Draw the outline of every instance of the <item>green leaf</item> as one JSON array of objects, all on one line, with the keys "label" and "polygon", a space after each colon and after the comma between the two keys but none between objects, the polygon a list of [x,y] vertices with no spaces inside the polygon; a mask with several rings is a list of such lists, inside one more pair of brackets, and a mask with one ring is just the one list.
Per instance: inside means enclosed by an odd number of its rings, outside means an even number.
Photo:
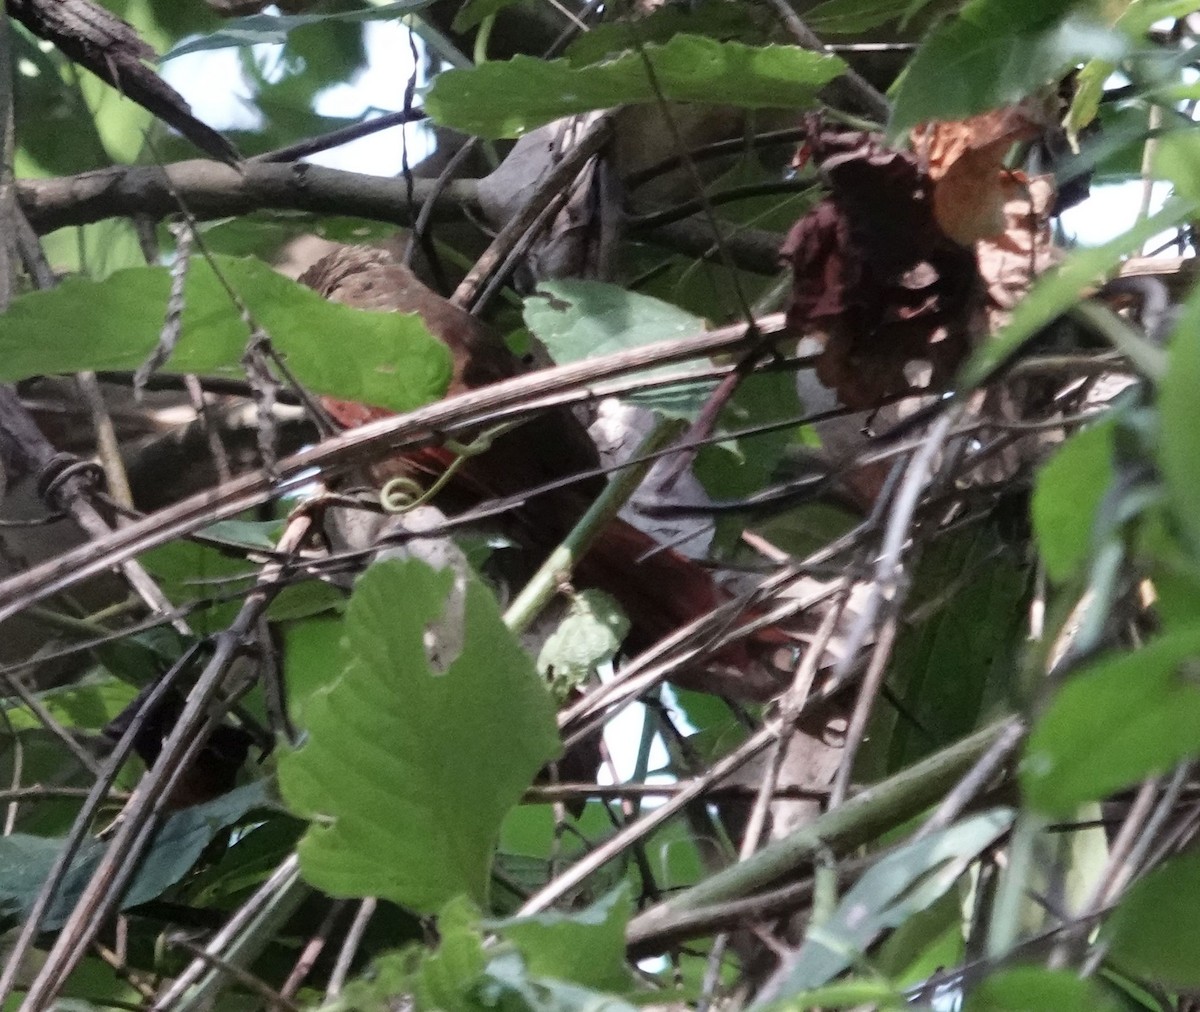
[{"label": "green leaf", "polygon": [[413,976],[412,989],[418,1010],[469,1009],[475,1006],[466,1000],[484,970],[487,958],[484,950],[479,911],[462,896],[450,901],[438,917],[439,943],[435,952],[425,955]]},{"label": "green leaf", "polygon": [[[243,300],[298,378],[312,391],[405,412],[443,395],[452,370],[449,350],[430,334],[416,314],[374,313],[331,303],[255,260],[215,257],[219,271]],[[13,382],[36,375],[82,371],[136,369],[156,344],[169,294],[170,280],[167,268],[145,267],[121,270],[101,282],[69,277],[53,290],[33,292],[16,299],[0,320],[0,382]],[[248,339],[247,328],[207,260],[196,258],[188,272],[181,338],[165,369],[170,372],[243,376],[240,361]]]},{"label": "green leaf", "polygon": [[766,41],[766,35],[747,6],[727,3],[722,0],[709,0],[696,4],[662,6],[637,19],[635,25],[625,21],[601,23],[576,38],[566,50],[566,57],[577,67],[595,63],[625,51],[636,49],[639,44],[664,43],[681,34],[701,35],[721,40],[736,39],[744,43]]},{"label": "green leaf", "polygon": [[367,972],[357,979],[348,982],[337,999],[320,1006],[319,1012],[383,1012],[391,1007],[391,1003],[399,996],[411,994],[413,968],[416,958],[410,949],[399,952],[389,952],[374,960]]},{"label": "green leaf", "polygon": [[1029,338],[1073,306],[1110,271],[1117,265],[1124,254],[1139,248],[1145,240],[1186,220],[1192,213],[1196,203],[1189,200],[1172,200],[1160,211],[1103,245],[1075,251],[1054,273],[1042,277],[1015,309],[1009,323],[972,355],[961,371],[957,383],[960,392],[972,389],[1016,353]]},{"label": "green leaf", "polygon": [[861,978],[847,978],[832,984],[800,993],[769,1005],[770,1012],[806,1012],[818,1008],[838,1009],[864,1006],[884,1012],[908,1009],[909,1004],[902,990],[886,980],[876,980]]},{"label": "green leaf", "polygon": [[197,610],[190,620],[199,633],[208,634],[225,627],[232,619],[241,606],[241,598],[254,579],[258,569],[246,560],[228,555],[207,545],[196,542],[177,540],[162,545],[143,554],[139,559],[150,574],[154,576],[171,602],[176,605],[189,604],[202,600],[212,602],[202,610]]},{"label": "green leaf", "polygon": [[[38,698],[50,713],[67,728],[99,731],[122,711],[135,697],[138,690],[132,684],[110,677],[98,679],[40,693]],[[17,731],[43,727],[41,721],[22,704],[6,708],[6,725]]]},{"label": "green leaf", "polygon": [[1168,989],[1194,990],[1200,987],[1200,965],[1196,958],[1200,937],[1200,854],[1190,853],[1171,859],[1132,887],[1110,919],[1106,929],[1110,957],[1118,968],[1153,981]]},{"label": "green leaf", "polygon": [[1077,143],[1078,133],[1093,121],[1099,113],[1105,83],[1117,67],[1112,61],[1097,59],[1093,59],[1088,61],[1076,77],[1075,92],[1064,123],[1070,137]]},{"label": "green leaf", "polygon": [[632,986],[632,978],[625,961],[625,929],[633,909],[629,883],[624,884],[586,909],[568,914],[551,912],[524,918],[488,924],[487,928],[516,944],[530,974],[566,981],[597,990],[623,992]]},{"label": "green leaf", "polygon": [[[770,481],[793,439],[794,430],[781,426],[775,430],[703,447],[697,456],[694,473],[714,499],[731,499],[753,494]],[[759,427],[798,418],[801,413],[794,377],[783,371],[750,374],[744,378],[719,419],[718,432]]]},{"label": "green leaf", "polygon": [[899,987],[915,986],[927,980],[941,968],[960,964],[965,956],[962,897],[953,889],[925,910],[912,915],[893,931],[872,954],[872,966]]},{"label": "green leaf", "polygon": [[1064,582],[1078,573],[1091,556],[1095,518],[1113,478],[1113,422],[1108,420],[1076,433],[1061,447],[1038,474],[1032,501],[1032,517],[1040,555],[1050,579]]},{"label": "green leaf", "polygon": [[1196,423],[1196,391],[1200,389],[1200,290],[1190,294],[1175,328],[1169,349],[1168,370],[1160,386],[1159,400],[1160,426],[1158,460],[1175,517],[1195,554],[1200,554],[1200,511],[1196,508],[1200,499],[1200,427]]},{"label": "green leaf", "polygon": [[895,138],[918,124],[930,120],[954,120],[1015,102],[1057,78],[1068,65],[1092,58],[1119,59],[1128,45],[1125,36],[1092,20],[1068,16],[1081,0],[970,0],[957,17],[940,24],[911,59],[896,91],[894,115],[888,129]]},{"label": "green leaf", "polygon": [[309,703],[335,681],[348,663],[348,654],[346,650],[344,616],[324,614],[304,621],[285,625],[282,630],[284,642],[283,658],[285,683],[287,687],[289,714],[298,728],[306,729]]},{"label": "green leaf", "polygon": [[[525,300],[523,313],[526,326],[544,346],[557,364],[565,364],[624,351],[659,341],[678,339],[702,333],[706,328],[705,320],[658,299],[632,292],[616,285],[593,281],[563,280],[542,282],[535,293]],[[709,381],[664,390],[631,393],[625,399],[673,418],[693,418],[714,385]],[[668,366],[635,374],[641,377],[679,372],[679,366]]]},{"label": "green leaf", "polygon": [[543,645],[537,660],[537,670],[554,681],[556,690],[564,690],[582,683],[596,668],[614,657],[629,629],[629,621],[615,600],[600,590],[583,590],[570,599],[569,611]]},{"label": "green leaf", "polygon": [[345,616],[349,661],[340,678],[306,704],[307,741],[278,764],[281,792],[292,810],[314,821],[299,848],[303,873],[311,883],[336,896],[381,896],[429,914],[460,893],[485,901],[493,852],[501,822],[542,765],[559,751],[551,698],[513,635],[504,626],[494,597],[476,578],[459,587],[451,570],[437,572],[417,560],[388,560],[372,566],[357,583]]},{"label": "green leaf", "polygon": [[[211,801],[172,814],[156,837],[120,903],[123,910],[157,897],[181,879],[197,861],[219,831],[241,820],[247,813],[268,803],[265,781],[259,781],[237,789]],[[18,833],[0,837],[0,916],[19,916],[33,901],[64,843],[61,839],[30,836]],[[52,931],[64,923],[103,855],[106,844],[91,838],[82,846],[41,926]]]},{"label": "green leaf", "polygon": [[1040,967],[1019,967],[992,974],[971,991],[963,1007],[964,1012],[1115,1012],[1121,1006],[1092,980],[1082,979],[1072,972],[1045,969]]},{"label": "green leaf", "polygon": [[323,14],[272,15],[260,14],[230,19],[217,31],[181,42],[172,48],[160,58],[160,64],[190,53],[265,44],[276,45],[287,43],[290,31],[313,25],[327,25],[332,22],[360,22],[374,20],[394,20],[429,7],[435,0],[402,0],[365,9]]},{"label": "green leaf", "polygon": [[806,24],[818,35],[855,34],[900,19],[909,8],[911,0],[827,0],[816,5],[804,16]]},{"label": "green leaf", "polygon": [[600,993],[588,988],[555,979],[533,976],[525,966],[518,953],[501,953],[489,963],[476,995],[476,1001],[470,1011],[485,1012],[492,1009],[519,1009],[531,1012],[589,1012],[596,1009],[605,1012],[637,1012],[638,1006],[609,993]]},{"label": "green leaf", "polygon": [[869,781],[890,775],[977,728],[989,703],[1011,691],[1012,672],[1016,661],[1029,577],[1021,552],[1015,552],[991,525],[980,525],[939,538],[923,552],[915,570],[910,605],[913,615],[898,639],[888,681],[899,700],[897,707],[877,711],[862,756],[861,776]]},{"label": "green leaf", "polygon": [[1159,138],[1154,151],[1154,167],[1155,173],[1171,181],[1176,192],[1194,203],[1200,202],[1200,179],[1197,174],[1200,169],[1200,137],[1192,130],[1179,130],[1170,132]]},{"label": "green leaf", "polygon": [[206,527],[197,533],[206,537],[226,542],[241,547],[274,550],[282,525],[277,521],[252,521],[234,519],[217,522]]},{"label": "green leaf", "polygon": [[[475,135],[491,138],[516,137],[535,127],[564,116],[627,104],[659,101],[655,82],[666,100],[728,104],[748,108],[805,108],[821,88],[846,68],[840,59],[790,46],[751,47],[737,42],[722,43],[702,36],[680,34],[663,45],[646,45],[642,51],[590,66],[575,67],[565,60],[548,61],[520,55],[506,62],[490,62],[474,68],[445,71],[437,77],[425,100],[425,109],[438,123]],[[654,70],[653,81],[646,70],[646,59]]]},{"label": "green leaf", "polygon": [[776,997],[784,998],[825,985],[852,965],[858,955],[864,953],[883,931],[897,926],[915,913],[935,903],[959,878],[984,849],[992,844],[1012,824],[1013,812],[999,808],[965,820],[945,830],[905,845],[877,860],[844,897],[833,915],[826,921],[809,929],[804,943],[780,972],[784,977]]},{"label": "green leaf", "polygon": [[477,26],[486,18],[491,16],[508,7],[520,2],[520,0],[465,0],[455,17],[451,26],[453,32],[464,33]]},{"label": "green leaf", "polygon": [[1169,769],[1178,762],[1200,752],[1200,677],[1195,669],[1200,658],[1200,626],[1170,632],[1138,650],[1101,659],[1074,675],[1058,692],[1030,735],[1021,769],[1021,783],[1029,802],[1051,814],[1066,815],[1083,802],[1101,799],[1113,791]]},{"label": "green leaf", "polygon": [[341,589],[316,579],[311,579],[287,585],[273,600],[267,610],[267,619],[278,622],[300,620],[331,611],[340,611],[345,607],[346,595]]}]

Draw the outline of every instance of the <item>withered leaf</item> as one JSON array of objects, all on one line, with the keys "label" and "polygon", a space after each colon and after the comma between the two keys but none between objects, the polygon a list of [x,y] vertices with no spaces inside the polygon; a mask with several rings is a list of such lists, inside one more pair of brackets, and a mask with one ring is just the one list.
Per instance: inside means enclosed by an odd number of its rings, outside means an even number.
[{"label": "withered leaf", "polygon": [[931,182],[914,155],[889,149],[878,135],[824,128],[816,119],[810,120],[809,153],[830,186],[830,195],[795,224],[781,252],[795,274],[788,321],[792,329],[824,338],[825,348],[816,369],[819,380],[836,391],[845,405],[863,410],[912,385],[913,366],[923,363],[928,384],[945,383],[968,350],[968,329],[979,288],[973,252],[947,236],[936,221]]},{"label": "withered leaf", "polygon": [[960,121],[941,122],[923,125],[913,132],[913,144],[919,160],[933,183],[934,215],[939,226],[946,235],[963,245],[1000,234],[1005,228],[1004,209],[1011,175],[1004,163],[1005,156],[1015,142],[1034,139],[1056,124],[1048,99],[1032,97],[1017,105],[991,111]]}]

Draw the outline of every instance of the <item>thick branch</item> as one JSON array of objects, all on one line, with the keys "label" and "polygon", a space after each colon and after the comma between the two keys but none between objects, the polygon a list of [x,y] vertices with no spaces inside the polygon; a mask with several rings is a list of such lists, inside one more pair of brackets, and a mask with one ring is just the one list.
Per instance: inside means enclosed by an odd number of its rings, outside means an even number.
[{"label": "thick branch", "polygon": [[[235,168],[216,161],[192,160],[165,166],[119,166],[66,177],[19,181],[16,197],[32,225],[41,234],[63,227],[88,224],[114,217],[143,216],[156,220],[180,211],[180,201],[198,221],[268,210],[290,210],[356,216],[407,226],[435,186],[432,180],[414,179],[411,206],[405,181],[303,164],[244,162]],[[463,208],[477,207],[475,180],[456,180],[447,185],[434,201],[438,215],[460,215]]]},{"label": "thick branch", "polygon": [[[458,179],[438,190],[433,179],[414,179],[411,205],[405,181],[302,164],[243,162],[237,168],[209,160],[192,160],[164,166],[119,166],[66,177],[21,180],[17,184],[17,199],[34,229],[43,234],[63,227],[85,225],[116,217],[141,216],[156,220],[178,212],[181,201],[196,220],[210,220],[261,211],[286,210],[354,216],[406,226],[432,192],[436,219],[454,218],[478,209],[477,180]],[[724,240],[732,259],[743,269],[772,275],[777,271],[781,235],[730,225]],[[639,232],[638,236],[694,256],[711,255],[716,243],[708,223],[698,216]]]}]

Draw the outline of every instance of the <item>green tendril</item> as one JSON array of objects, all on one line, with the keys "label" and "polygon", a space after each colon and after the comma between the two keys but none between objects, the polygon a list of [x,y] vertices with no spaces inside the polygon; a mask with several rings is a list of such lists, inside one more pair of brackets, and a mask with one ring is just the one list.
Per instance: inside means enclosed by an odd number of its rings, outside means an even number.
[{"label": "green tendril", "polygon": [[467,445],[452,439],[445,440],[444,446],[457,455],[447,468],[427,490],[414,480],[403,476],[390,479],[380,491],[379,502],[384,511],[394,514],[403,514],[431,501],[452,478],[466,460],[486,452],[491,448],[495,439],[519,425],[521,421],[512,421],[499,424],[485,431]]}]

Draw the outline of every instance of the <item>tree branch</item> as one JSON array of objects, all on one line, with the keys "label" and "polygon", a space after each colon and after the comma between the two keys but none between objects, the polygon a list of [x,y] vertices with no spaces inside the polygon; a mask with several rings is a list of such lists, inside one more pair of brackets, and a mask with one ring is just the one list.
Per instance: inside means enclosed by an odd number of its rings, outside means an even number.
[{"label": "tree branch", "polygon": [[[310,165],[245,162],[236,167],[209,160],[190,160],[164,166],[120,166],[88,172],[74,176],[20,181],[17,185],[17,200],[38,233],[125,216],[167,217],[179,211],[181,201],[196,220],[208,220],[266,210],[288,210],[356,216],[402,225],[411,225],[412,217],[434,187],[433,180],[415,179],[410,207],[407,185],[404,179],[374,176]],[[450,182],[434,200],[435,216],[461,215],[463,208],[477,208],[477,181],[467,179]]]},{"label": "tree branch", "polygon": [[[20,180],[16,184],[17,200],[36,231],[42,234],[64,227],[85,225],[116,217],[137,216],[160,219],[179,212],[181,200],[195,220],[210,220],[262,211],[285,210],[354,216],[410,227],[415,213],[431,197],[435,221],[479,211],[477,179],[458,179],[440,188],[435,179],[414,179],[411,205],[406,181],[303,164],[243,162],[237,168],[210,160],[192,160],[160,166],[118,166],[65,177]],[[739,268],[772,275],[779,270],[778,251],[782,237],[776,233],[730,225],[723,242]],[[716,242],[709,224],[696,215],[688,219],[637,232],[639,236],[692,256],[711,254]]]}]

